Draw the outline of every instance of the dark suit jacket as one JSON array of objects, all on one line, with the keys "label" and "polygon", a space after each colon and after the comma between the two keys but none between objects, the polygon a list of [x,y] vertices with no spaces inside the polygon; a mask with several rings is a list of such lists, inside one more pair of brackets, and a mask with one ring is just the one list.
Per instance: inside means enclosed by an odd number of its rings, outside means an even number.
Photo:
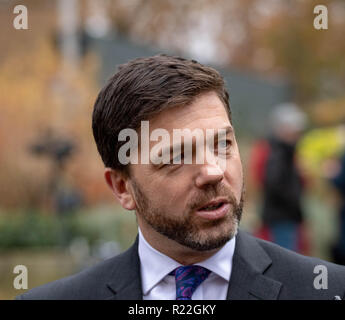
[{"label": "dark suit jacket", "polygon": [[[333,299],[336,295],[343,299],[345,294],[345,267],[317,259],[303,256],[282,248],[272,243],[255,238],[240,230],[236,237],[236,245],[233,260],[233,267],[228,290],[227,299],[271,299]],[[86,299],[123,300],[142,300],[142,292],[140,270],[140,263],[138,253],[138,237],[133,246],[123,253],[117,256],[102,262],[75,275],[55,281],[33,289],[17,297],[16,299],[73,299],[82,300]],[[328,289],[315,289],[313,283],[318,274],[313,272],[316,265],[325,265],[328,272]]]}]

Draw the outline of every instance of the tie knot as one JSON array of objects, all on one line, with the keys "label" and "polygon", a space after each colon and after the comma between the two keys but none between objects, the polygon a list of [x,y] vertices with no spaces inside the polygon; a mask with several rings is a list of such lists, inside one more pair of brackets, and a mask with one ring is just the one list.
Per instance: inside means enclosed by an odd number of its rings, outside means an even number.
[{"label": "tie knot", "polygon": [[203,267],[196,265],[189,266],[183,266],[176,268],[171,274],[175,274],[176,288],[176,300],[191,300],[191,297],[196,289],[209,275],[211,271]]}]

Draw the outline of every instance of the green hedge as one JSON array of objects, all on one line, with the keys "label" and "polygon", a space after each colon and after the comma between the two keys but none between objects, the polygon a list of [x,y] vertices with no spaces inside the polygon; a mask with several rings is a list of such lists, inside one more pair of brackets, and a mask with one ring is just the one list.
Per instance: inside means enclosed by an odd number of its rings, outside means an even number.
[{"label": "green hedge", "polygon": [[4,214],[0,214],[0,249],[20,248],[29,247],[37,247],[68,246],[73,239],[79,237],[85,237],[91,245],[100,240],[104,240],[109,241],[113,240],[118,242],[123,249],[127,248],[133,241],[137,230],[134,213],[126,212],[117,207],[98,207],[100,208],[87,209],[68,215],[62,217],[58,217],[53,214],[41,214],[38,212],[23,212],[11,214],[7,212]]}]

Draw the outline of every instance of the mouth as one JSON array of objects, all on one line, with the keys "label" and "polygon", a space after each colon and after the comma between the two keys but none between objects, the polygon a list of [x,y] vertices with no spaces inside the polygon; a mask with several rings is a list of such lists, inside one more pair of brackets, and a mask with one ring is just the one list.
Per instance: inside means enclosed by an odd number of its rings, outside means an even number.
[{"label": "mouth", "polygon": [[214,200],[210,202],[209,202],[198,209],[196,210],[196,214],[200,217],[209,220],[214,220],[222,218],[229,212],[230,207],[230,203],[225,199],[217,199],[219,200]]}]

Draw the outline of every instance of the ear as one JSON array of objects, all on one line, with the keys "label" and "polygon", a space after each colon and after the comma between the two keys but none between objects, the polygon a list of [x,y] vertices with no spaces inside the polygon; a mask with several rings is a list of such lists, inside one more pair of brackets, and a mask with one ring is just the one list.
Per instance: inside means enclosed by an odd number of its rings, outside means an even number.
[{"label": "ear", "polygon": [[131,191],[129,187],[128,179],[123,173],[111,168],[105,168],[104,176],[108,186],[109,186],[113,193],[120,203],[124,209],[130,210],[134,210],[136,208],[136,204],[132,195]]}]

